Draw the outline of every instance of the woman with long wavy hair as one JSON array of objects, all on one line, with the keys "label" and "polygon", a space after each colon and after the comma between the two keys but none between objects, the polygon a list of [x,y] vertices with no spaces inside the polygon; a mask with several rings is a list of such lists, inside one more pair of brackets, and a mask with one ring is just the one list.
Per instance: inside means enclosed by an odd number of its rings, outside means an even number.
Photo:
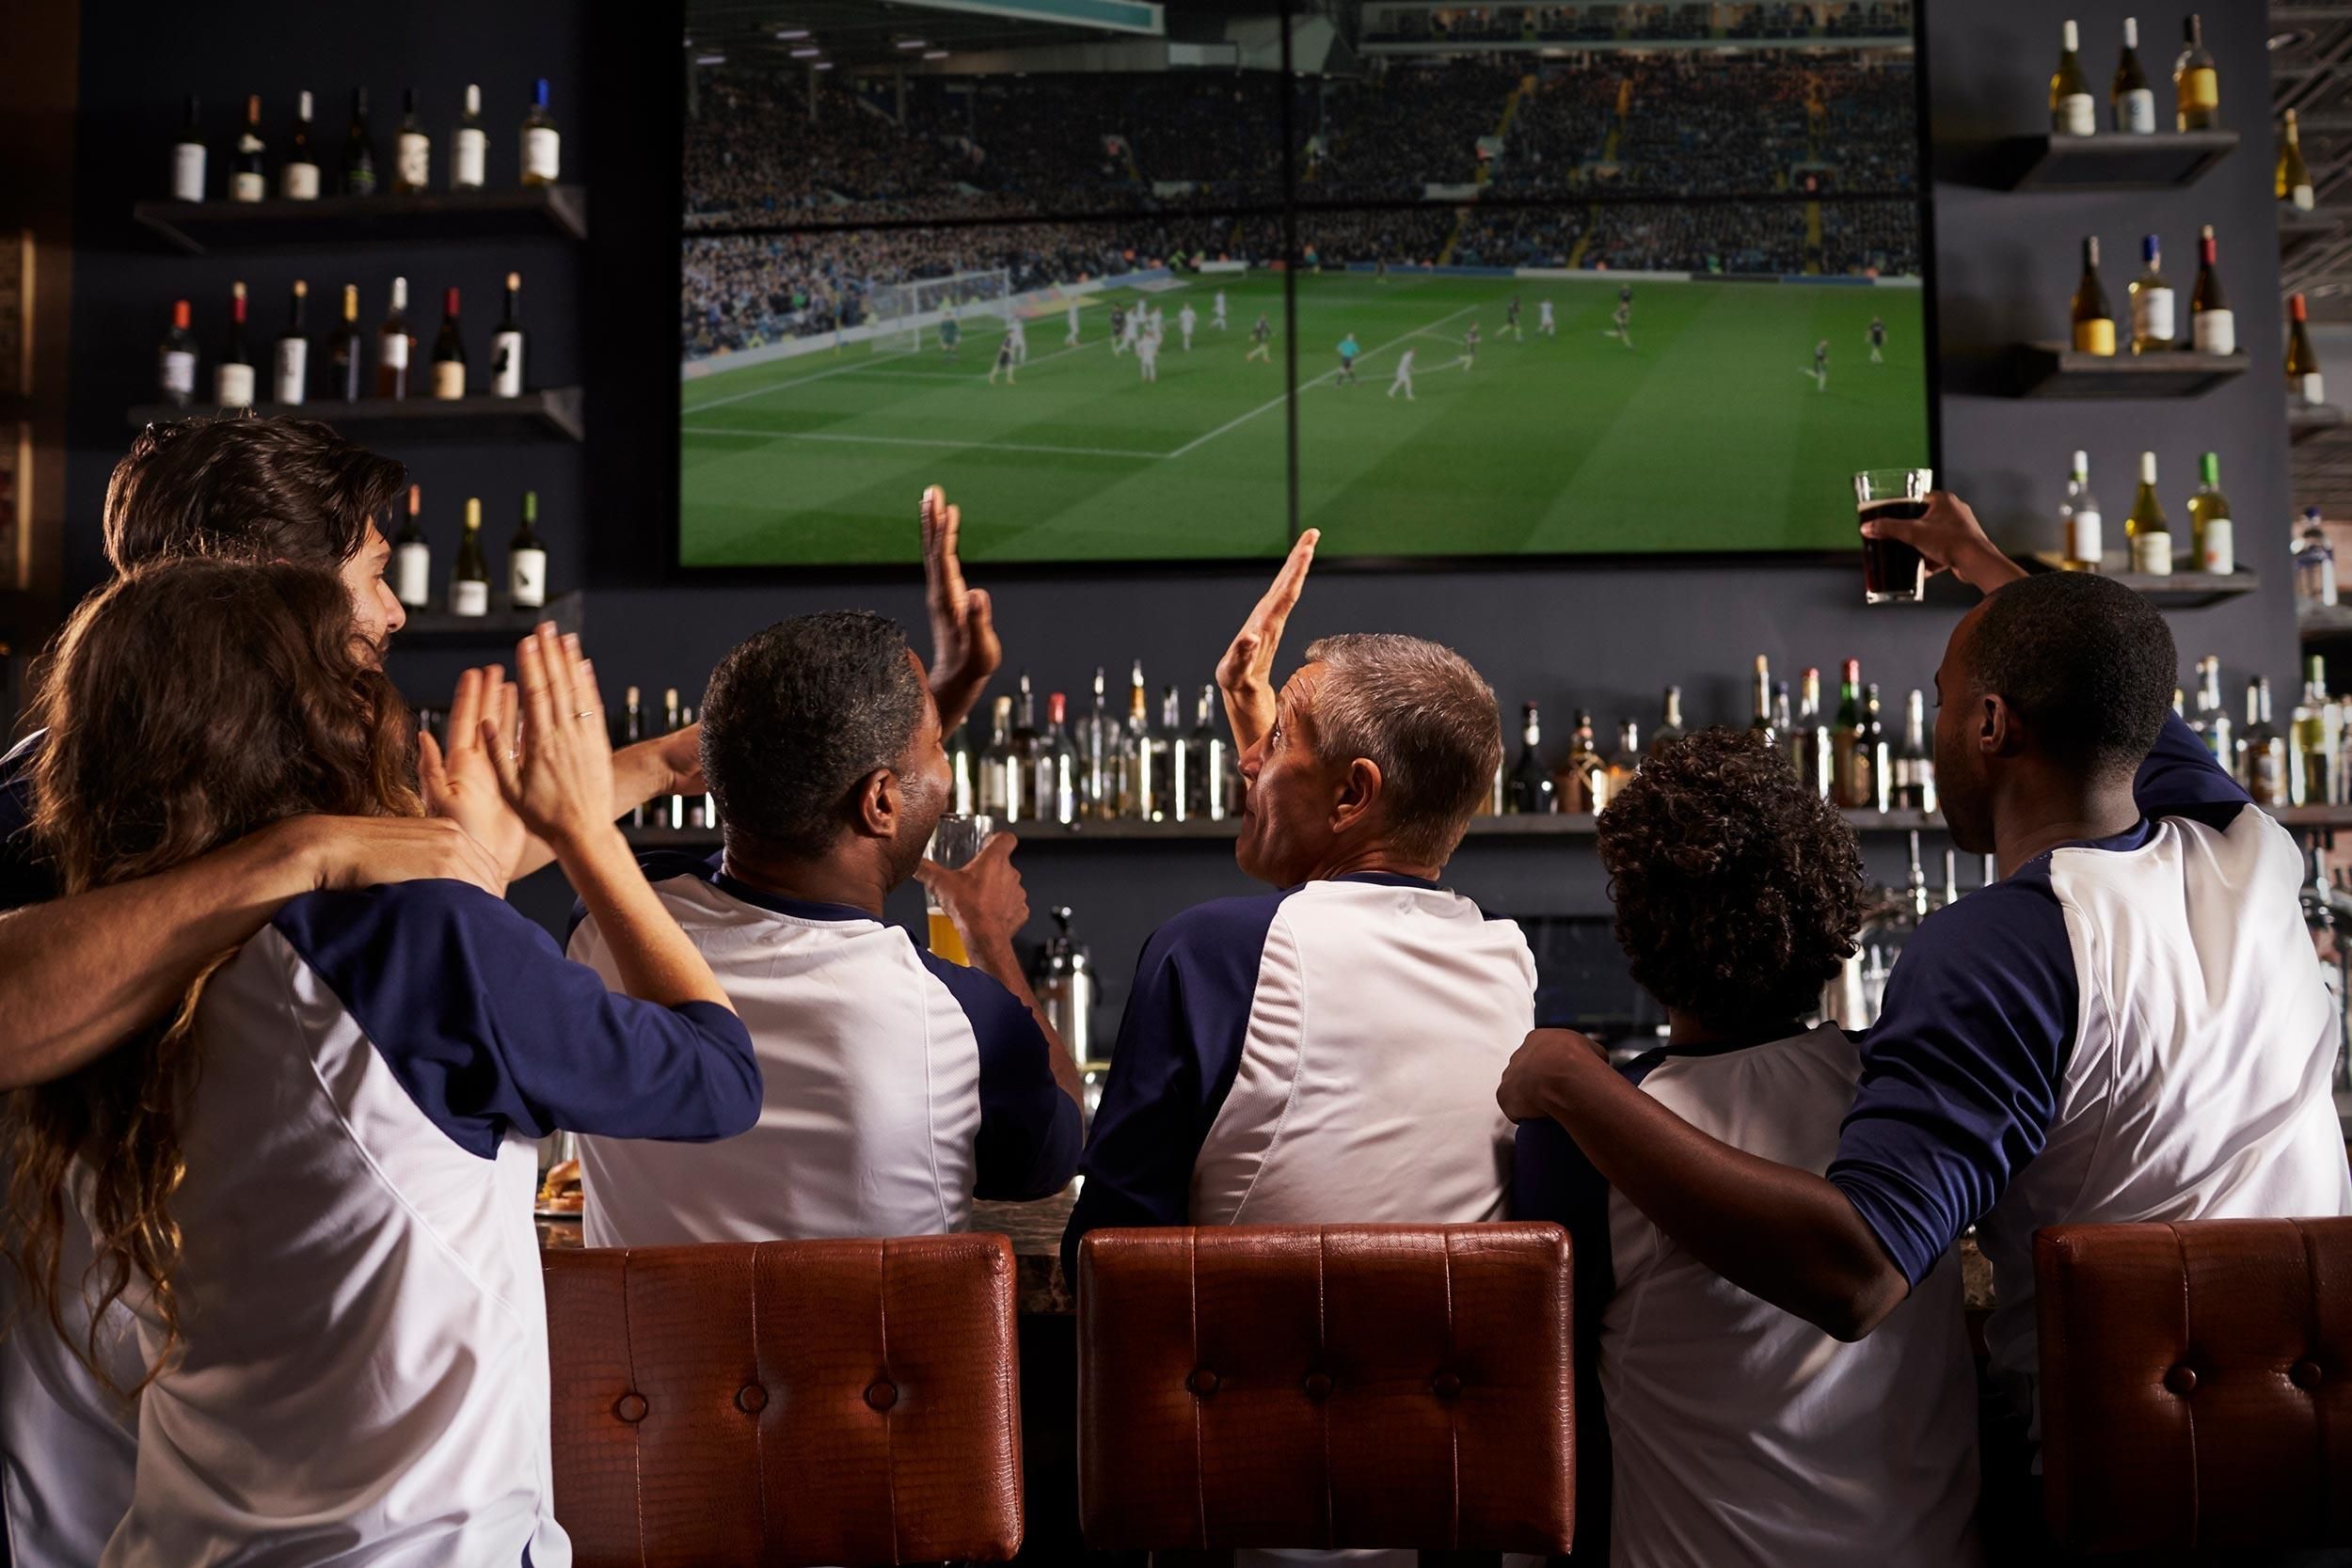
[{"label": "woman with long wavy hair", "polygon": [[[570,1546],[552,1516],[544,1309],[531,1207],[535,1141],[555,1129],[699,1140],[741,1132],[757,1114],[760,1083],[748,1040],[706,965],[655,900],[611,820],[611,755],[591,667],[546,626],[517,649],[523,730],[452,738],[476,777],[453,792],[479,833],[541,837],[602,925],[626,932],[625,996],[563,958],[551,940],[484,887],[437,879],[299,898],[196,984],[174,1017],[72,1078],[10,1097],[12,1239],[34,1300],[59,1333],[127,1307],[137,1322],[139,1446],[136,1495],[103,1563],[565,1563]],[[68,893],[151,874],[294,813],[416,815],[416,746],[406,708],[356,636],[349,596],[334,576],[300,567],[185,562],[128,575],[84,602],[59,640],[36,704],[51,736],[34,781],[34,831]],[[121,1371],[83,1341],[101,1377]]]}]

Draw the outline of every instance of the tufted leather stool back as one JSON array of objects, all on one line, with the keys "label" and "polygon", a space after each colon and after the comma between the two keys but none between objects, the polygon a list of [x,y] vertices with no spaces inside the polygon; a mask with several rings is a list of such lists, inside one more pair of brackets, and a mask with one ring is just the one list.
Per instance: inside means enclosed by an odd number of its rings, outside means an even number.
[{"label": "tufted leather stool back", "polygon": [[2049,1524],[2057,1540],[2084,1550],[2278,1549],[2352,1544],[2352,1217],[2069,1226],[2044,1228],[2036,1239],[2042,1457]]},{"label": "tufted leather stool back", "polygon": [[547,1252],[544,1266],[550,1341],[555,1508],[581,1568],[723,1563],[767,1567],[1009,1559],[1021,1544],[1023,1517],[1013,1256],[1004,1236],[965,1234],[879,1241],[821,1241]]},{"label": "tufted leather stool back", "polygon": [[1082,1525],[1089,1548],[1212,1551],[1239,1547],[1416,1547],[1443,1552],[1566,1552],[1573,1534],[1573,1392],[1569,1241],[1554,1225],[1247,1227],[1093,1231],[1082,1241],[1079,1259],[1080,1483]]}]

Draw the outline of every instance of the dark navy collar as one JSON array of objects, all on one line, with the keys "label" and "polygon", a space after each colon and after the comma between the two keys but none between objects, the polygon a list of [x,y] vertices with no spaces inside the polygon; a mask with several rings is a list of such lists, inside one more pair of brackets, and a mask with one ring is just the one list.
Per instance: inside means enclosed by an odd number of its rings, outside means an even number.
[{"label": "dark navy collar", "polygon": [[639,857],[649,880],[657,882],[689,875],[739,900],[763,910],[803,920],[839,923],[855,921],[880,924],[881,917],[866,910],[844,904],[796,899],[755,887],[728,874],[723,867],[723,851],[703,858],[674,851],[659,851]]},{"label": "dark navy collar", "polygon": [[1622,1067],[1621,1072],[1637,1085],[1650,1070],[1670,1059],[1703,1058],[1730,1054],[1803,1037],[1813,1031],[1799,1026],[1793,1033],[1782,1026],[1753,1036],[1740,1036],[1721,1040],[1677,1044],[1670,1041],[1645,1052]]},{"label": "dark navy collar", "polygon": [[1327,879],[1342,882],[1355,882],[1384,886],[1414,888],[1428,891],[1444,891],[1442,885],[1436,880],[1413,877],[1406,874],[1383,871],[1359,871],[1342,874]]}]

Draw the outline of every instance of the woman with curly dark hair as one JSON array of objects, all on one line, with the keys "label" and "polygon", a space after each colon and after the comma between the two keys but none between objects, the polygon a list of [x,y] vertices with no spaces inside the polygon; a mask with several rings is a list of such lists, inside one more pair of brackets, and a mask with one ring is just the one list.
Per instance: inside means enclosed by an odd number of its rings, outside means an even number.
[{"label": "woman with curly dark hair", "polygon": [[[1519,1128],[1515,1217],[1557,1219],[1572,1229],[1579,1261],[1580,1365],[1598,1369],[1583,1394],[1605,1408],[1612,1481],[1585,1473],[1589,1499],[1606,1498],[1611,1563],[1630,1566],[1738,1561],[1812,1568],[1893,1564],[1960,1568],[1979,1561],[1974,1391],[1956,1260],[1949,1258],[1869,1340],[1848,1345],[1726,1282],[1603,1184],[1556,1121]],[[1623,1069],[1642,1091],[1735,1148],[1820,1172],[1829,1166],[1862,1070],[1857,1046],[1834,1025],[1804,1025],[1855,942],[1865,880],[1853,830],[1753,733],[1713,728],[1660,747],[1599,817],[1599,848],[1615,905],[1615,930],[1635,979],[1666,1007],[1671,1037]]]}]

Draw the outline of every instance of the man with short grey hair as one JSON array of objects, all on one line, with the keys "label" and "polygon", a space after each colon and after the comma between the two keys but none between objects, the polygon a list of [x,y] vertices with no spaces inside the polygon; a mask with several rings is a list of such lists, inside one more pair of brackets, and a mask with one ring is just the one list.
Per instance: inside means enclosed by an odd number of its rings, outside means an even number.
[{"label": "man with short grey hair", "polygon": [[1459,654],[1420,639],[1388,634],[1330,637],[1314,643],[1278,698],[1268,679],[1283,625],[1302,587],[1317,536],[1309,531],[1220,664],[1217,676],[1242,754],[1241,868],[1283,891],[1203,904],[1164,924],[1144,949],[1081,1170],[1085,1182],[1063,1243],[1073,1278],[1078,1240],[1091,1227],[1342,1222],[1459,1223],[1503,1218],[1513,1134],[1487,1089],[1532,1023],[1535,967],[1522,933],[1438,882],[1502,760],[1494,692]]}]

